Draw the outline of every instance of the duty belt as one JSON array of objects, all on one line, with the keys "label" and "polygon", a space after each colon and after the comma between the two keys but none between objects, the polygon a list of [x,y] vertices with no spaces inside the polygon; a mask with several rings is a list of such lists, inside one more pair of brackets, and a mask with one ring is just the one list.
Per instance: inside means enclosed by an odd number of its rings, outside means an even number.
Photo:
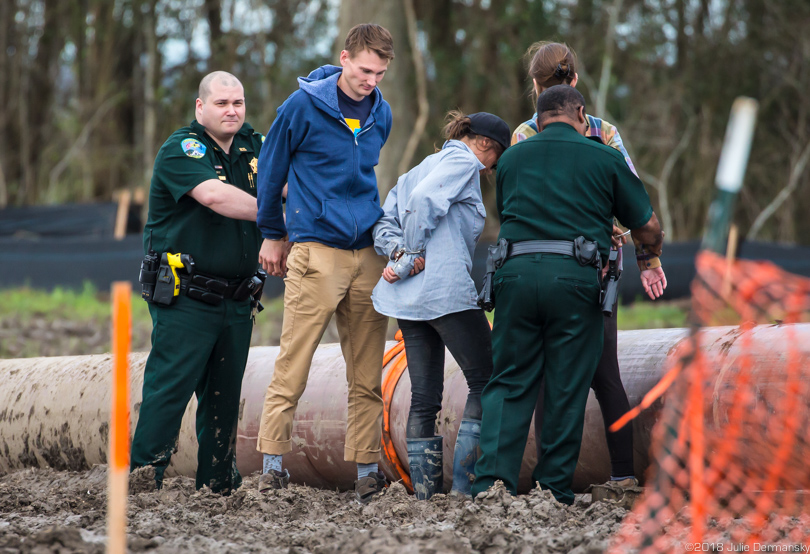
[{"label": "duty belt", "polygon": [[591,266],[597,269],[597,275],[601,275],[601,258],[599,254],[597,242],[586,240],[582,235],[573,241],[553,240],[531,240],[512,243],[502,237],[497,243],[489,247],[486,265],[486,271],[477,303],[479,307],[489,312],[495,307],[494,288],[493,281],[496,270],[502,267],[503,263],[507,260],[514,257],[527,254],[544,253],[560,254],[572,257],[582,266]]},{"label": "duty belt", "polygon": [[[195,272],[193,275],[181,277],[181,293],[186,295],[191,298],[205,302],[214,305],[218,305],[224,299],[230,299],[234,297],[234,293],[238,290],[246,279],[241,279],[231,280],[198,272]],[[247,296],[244,297],[239,300],[246,300]]]},{"label": "duty belt", "polygon": [[553,240],[532,240],[509,243],[507,247],[500,250],[505,253],[501,262],[496,261],[495,268],[500,267],[505,260],[521,255],[539,253],[547,253],[560,254],[572,257],[582,266],[592,266],[601,272],[601,258],[598,251],[598,243],[590,241],[581,236],[573,241]]},{"label": "duty belt", "polygon": [[560,254],[574,257],[574,241],[529,240],[509,244],[506,259],[521,255],[539,253],[547,253]]}]

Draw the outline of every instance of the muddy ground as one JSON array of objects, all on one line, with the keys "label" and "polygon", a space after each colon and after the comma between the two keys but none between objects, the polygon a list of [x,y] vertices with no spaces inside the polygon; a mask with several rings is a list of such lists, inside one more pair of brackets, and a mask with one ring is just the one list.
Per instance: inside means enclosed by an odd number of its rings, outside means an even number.
[{"label": "muddy ground", "polygon": [[[590,495],[579,496],[574,506],[559,505],[549,493],[536,490],[525,496],[512,497],[498,485],[474,502],[439,494],[429,501],[416,501],[398,482],[365,507],[355,501],[353,492],[336,492],[295,485],[288,489],[261,495],[256,490],[257,476],[246,477],[243,487],[228,497],[194,489],[193,479],[184,477],[168,478],[162,491],[154,491],[149,468],[133,475],[129,500],[128,548],[133,552],[178,553],[354,553],[571,552],[579,554],[603,552],[627,511],[607,502],[590,503]],[[47,469],[27,469],[0,476],[0,553],[104,553],[107,466],[97,466],[87,472],[59,472]]]}]

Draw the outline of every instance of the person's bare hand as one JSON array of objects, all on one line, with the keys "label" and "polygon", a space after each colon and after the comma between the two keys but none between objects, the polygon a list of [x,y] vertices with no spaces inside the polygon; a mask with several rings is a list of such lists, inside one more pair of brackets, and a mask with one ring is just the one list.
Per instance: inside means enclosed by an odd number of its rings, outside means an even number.
[{"label": "person's bare hand", "polygon": [[615,248],[620,248],[622,245],[627,243],[627,236],[623,234],[624,232],[619,227],[614,224],[611,239],[612,246]]},{"label": "person's bare hand", "polygon": [[652,300],[654,300],[662,295],[667,285],[667,282],[664,271],[662,267],[652,269],[648,269],[641,272],[641,280],[644,290]]},{"label": "person's bare hand", "polygon": [[410,273],[411,276],[415,275],[419,273],[424,269],[425,264],[425,260],[423,257],[419,257],[414,260],[414,266]]},{"label": "person's bare hand", "polygon": [[394,283],[401,278],[394,272],[393,267],[389,266],[384,269],[382,276],[385,280],[389,283]]},{"label": "person's bare hand", "polygon": [[280,277],[285,277],[287,270],[286,262],[289,250],[288,241],[284,239],[273,240],[269,239],[264,239],[259,254],[259,261],[262,266],[269,275]]}]

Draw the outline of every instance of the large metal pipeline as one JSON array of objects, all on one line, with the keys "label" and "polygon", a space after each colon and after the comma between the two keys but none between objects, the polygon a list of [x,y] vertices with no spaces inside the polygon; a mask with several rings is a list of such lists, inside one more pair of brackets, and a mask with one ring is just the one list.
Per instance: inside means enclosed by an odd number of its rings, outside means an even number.
[{"label": "large metal pipeline", "polygon": [[[0,472],[30,466],[80,470],[106,461],[110,399],[110,355],[0,360]],[[293,427],[293,451],[283,459],[295,482],[326,488],[351,488],[356,475],[354,464],[343,461],[343,445],[347,413],[347,389],[344,364],[339,344],[320,345],[314,358],[306,392],[300,400]],[[632,406],[636,404],[662,376],[668,356],[689,333],[684,329],[619,331],[618,349],[622,376]],[[255,449],[258,426],[266,388],[272,377],[278,347],[252,347],[243,382],[237,442],[237,464],[242,474],[249,474],[261,468],[261,456]],[[575,477],[575,491],[608,478],[610,468],[601,415],[592,393],[587,405],[582,449]],[[452,357],[446,353],[444,405],[438,426],[445,439],[445,484],[449,488],[454,441],[468,391],[462,374]],[[410,383],[407,370],[395,384],[390,404],[390,435],[399,461],[407,468],[405,430],[410,400]],[[196,463],[196,441],[193,418],[197,402],[192,399],[184,415],[178,446],[167,475],[194,475]],[[750,331],[754,365],[782,358],[785,351],[785,326],[759,326]],[[662,405],[660,400],[634,422],[636,475],[642,475],[648,464],[650,433]],[[732,362],[742,353],[735,343],[741,335],[737,327],[704,329],[703,348]],[[131,355],[132,429],[137,421],[146,353]],[[536,462],[534,435],[530,429],[520,480],[520,490],[531,489],[531,472]],[[794,344],[804,356],[810,355],[810,324],[793,325]],[[384,461],[382,468],[392,480],[400,478],[392,464]],[[396,362],[390,361],[383,371],[388,372]],[[389,342],[387,350],[397,343]]]}]

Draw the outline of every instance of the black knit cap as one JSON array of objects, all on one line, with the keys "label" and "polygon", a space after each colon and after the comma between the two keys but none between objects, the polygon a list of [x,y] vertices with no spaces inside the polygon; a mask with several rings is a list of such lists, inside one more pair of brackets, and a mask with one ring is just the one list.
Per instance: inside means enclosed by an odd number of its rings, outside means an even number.
[{"label": "black knit cap", "polygon": [[499,143],[505,150],[510,146],[511,136],[510,130],[508,124],[499,117],[487,112],[480,112],[468,115],[471,121],[470,130],[473,134],[487,137]]}]

